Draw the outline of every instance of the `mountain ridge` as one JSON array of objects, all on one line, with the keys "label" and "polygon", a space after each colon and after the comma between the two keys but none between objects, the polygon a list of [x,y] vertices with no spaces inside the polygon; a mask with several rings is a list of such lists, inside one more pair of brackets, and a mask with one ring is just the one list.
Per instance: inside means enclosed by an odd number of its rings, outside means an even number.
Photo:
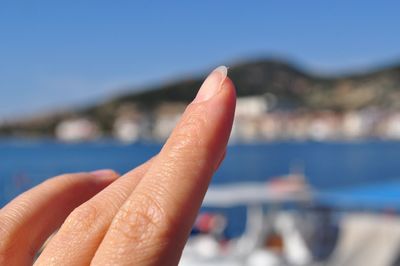
[{"label": "mountain ridge", "polygon": [[[270,59],[261,59],[238,63],[229,68],[229,77],[235,82],[238,97],[272,95],[277,99],[276,109],[293,110],[299,109],[316,110],[332,110],[338,112],[360,109],[368,107],[374,107],[383,109],[400,110],[400,65],[387,66],[380,69],[372,70],[368,72],[336,76],[318,75],[305,71],[300,67],[282,60]],[[125,93],[98,104],[58,113],[52,113],[26,121],[9,122],[0,126],[0,135],[52,135],[57,124],[62,120],[73,117],[85,117],[98,123],[103,131],[110,132],[118,109],[121,105],[133,104],[143,112],[150,112],[159,106],[166,103],[188,103],[193,99],[204,78],[203,74],[198,77],[180,80],[163,85],[153,86],[143,90]]]}]

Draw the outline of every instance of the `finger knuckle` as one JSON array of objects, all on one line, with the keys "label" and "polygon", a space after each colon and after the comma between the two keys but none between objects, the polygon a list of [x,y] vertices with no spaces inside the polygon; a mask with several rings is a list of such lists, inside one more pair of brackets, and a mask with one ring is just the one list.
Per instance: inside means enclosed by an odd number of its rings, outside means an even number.
[{"label": "finger knuckle", "polygon": [[205,114],[206,110],[203,109],[205,108],[199,108],[202,106],[195,106],[197,107],[193,108],[183,120],[183,123],[181,123],[179,133],[180,131],[183,135],[187,135],[193,137],[197,137],[201,135],[201,134],[207,126],[207,117]]},{"label": "finger knuckle", "polygon": [[87,232],[95,223],[97,221],[100,214],[98,209],[95,205],[87,203],[77,208],[68,216],[63,225],[63,230],[67,231],[80,232]]},{"label": "finger knuckle", "polygon": [[204,133],[207,129],[208,122],[207,117],[204,113],[206,110],[201,106],[195,106],[183,117],[182,121],[174,132],[173,140],[175,148],[179,150],[186,150],[191,151],[199,149],[204,146],[202,142]]},{"label": "finger knuckle", "polygon": [[160,244],[171,237],[173,234],[172,230],[173,226],[171,226],[172,221],[166,213],[155,197],[145,194],[136,195],[135,202],[128,202],[120,211],[116,218],[117,221],[115,229],[117,230],[125,237],[129,240],[139,245],[150,241],[154,244]]}]

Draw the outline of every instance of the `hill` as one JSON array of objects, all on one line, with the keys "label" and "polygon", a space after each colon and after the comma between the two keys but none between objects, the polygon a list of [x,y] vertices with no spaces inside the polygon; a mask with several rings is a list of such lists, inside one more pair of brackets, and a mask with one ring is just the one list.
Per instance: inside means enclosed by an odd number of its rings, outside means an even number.
[{"label": "hill", "polygon": [[[276,109],[282,109],[333,110],[338,112],[369,107],[394,110],[400,109],[400,66],[388,67],[364,73],[335,77],[324,77],[308,73],[295,66],[282,61],[272,60],[258,60],[235,65],[229,69],[229,75],[236,85],[238,97],[263,95],[267,94],[272,95],[277,99]],[[200,76],[197,78],[177,81],[163,86],[144,88],[139,92],[128,93],[99,104],[74,110],[42,116],[22,121],[13,121],[0,126],[0,135],[53,135],[55,127],[61,120],[72,117],[85,117],[97,123],[104,132],[110,132],[115,121],[118,108],[123,105],[133,104],[143,112],[150,112],[164,103],[188,103],[193,99],[205,76]]]}]

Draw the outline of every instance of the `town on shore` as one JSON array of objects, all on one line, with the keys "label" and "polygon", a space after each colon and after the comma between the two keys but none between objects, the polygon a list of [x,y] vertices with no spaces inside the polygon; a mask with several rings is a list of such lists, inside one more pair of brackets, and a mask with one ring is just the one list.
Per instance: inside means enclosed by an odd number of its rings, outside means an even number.
[{"label": "town on shore", "polygon": [[[229,76],[234,82],[237,92],[237,106],[231,140],[239,142],[250,142],[292,140],[315,140],[319,141],[342,140],[377,139],[400,140],[400,64],[338,76],[325,76],[305,71],[295,64],[275,59],[259,59],[234,65],[229,68]],[[53,137],[63,141],[85,141],[112,137],[124,142],[151,141],[163,141],[168,137],[186,106],[194,97],[204,78],[204,74],[168,83],[162,83],[154,87],[132,89],[126,93],[99,103],[78,108],[71,108],[63,112],[53,112],[17,120],[0,121],[0,137],[25,137],[30,138]]]},{"label": "town on shore", "polygon": [[[304,141],[309,140],[322,141],[372,139],[400,140],[400,111],[381,110],[376,108],[369,108],[340,112],[329,110],[323,110],[313,111],[300,109],[296,110],[273,110],[273,101],[268,101],[272,97],[251,96],[238,98],[231,140],[239,142],[254,142],[288,140]],[[161,105],[151,114],[141,112],[132,104],[120,107],[111,132],[111,136],[123,142],[130,143],[145,140],[162,141],[167,138],[178,121],[185,108],[185,103],[166,103]],[[104,134],[96,122],[84,117],[77,117],[60,121],[55,130],[56,138],[63,141],[72,141],[93,140],[101,138]]]}]

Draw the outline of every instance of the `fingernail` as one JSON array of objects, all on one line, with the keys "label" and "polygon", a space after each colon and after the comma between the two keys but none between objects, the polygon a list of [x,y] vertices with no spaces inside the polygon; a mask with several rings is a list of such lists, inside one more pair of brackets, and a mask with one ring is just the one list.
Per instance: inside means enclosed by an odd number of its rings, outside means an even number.
[{"label": "fingernail", "polygon": [[118,174],[116,172],[110,169],[100,169],[102,170],[97,170],[90,172],[90,174],[102,179],[106,179],[113,178]]},{"label": "fingernail", "polygon": [[209,100],[210,99],[220,91],[222,83],[226,79],[227,75],[227,67],[223,66],[221,66],[213,70],[209,75],[203,83],[196,96],[193,102],[197,103]]}]

